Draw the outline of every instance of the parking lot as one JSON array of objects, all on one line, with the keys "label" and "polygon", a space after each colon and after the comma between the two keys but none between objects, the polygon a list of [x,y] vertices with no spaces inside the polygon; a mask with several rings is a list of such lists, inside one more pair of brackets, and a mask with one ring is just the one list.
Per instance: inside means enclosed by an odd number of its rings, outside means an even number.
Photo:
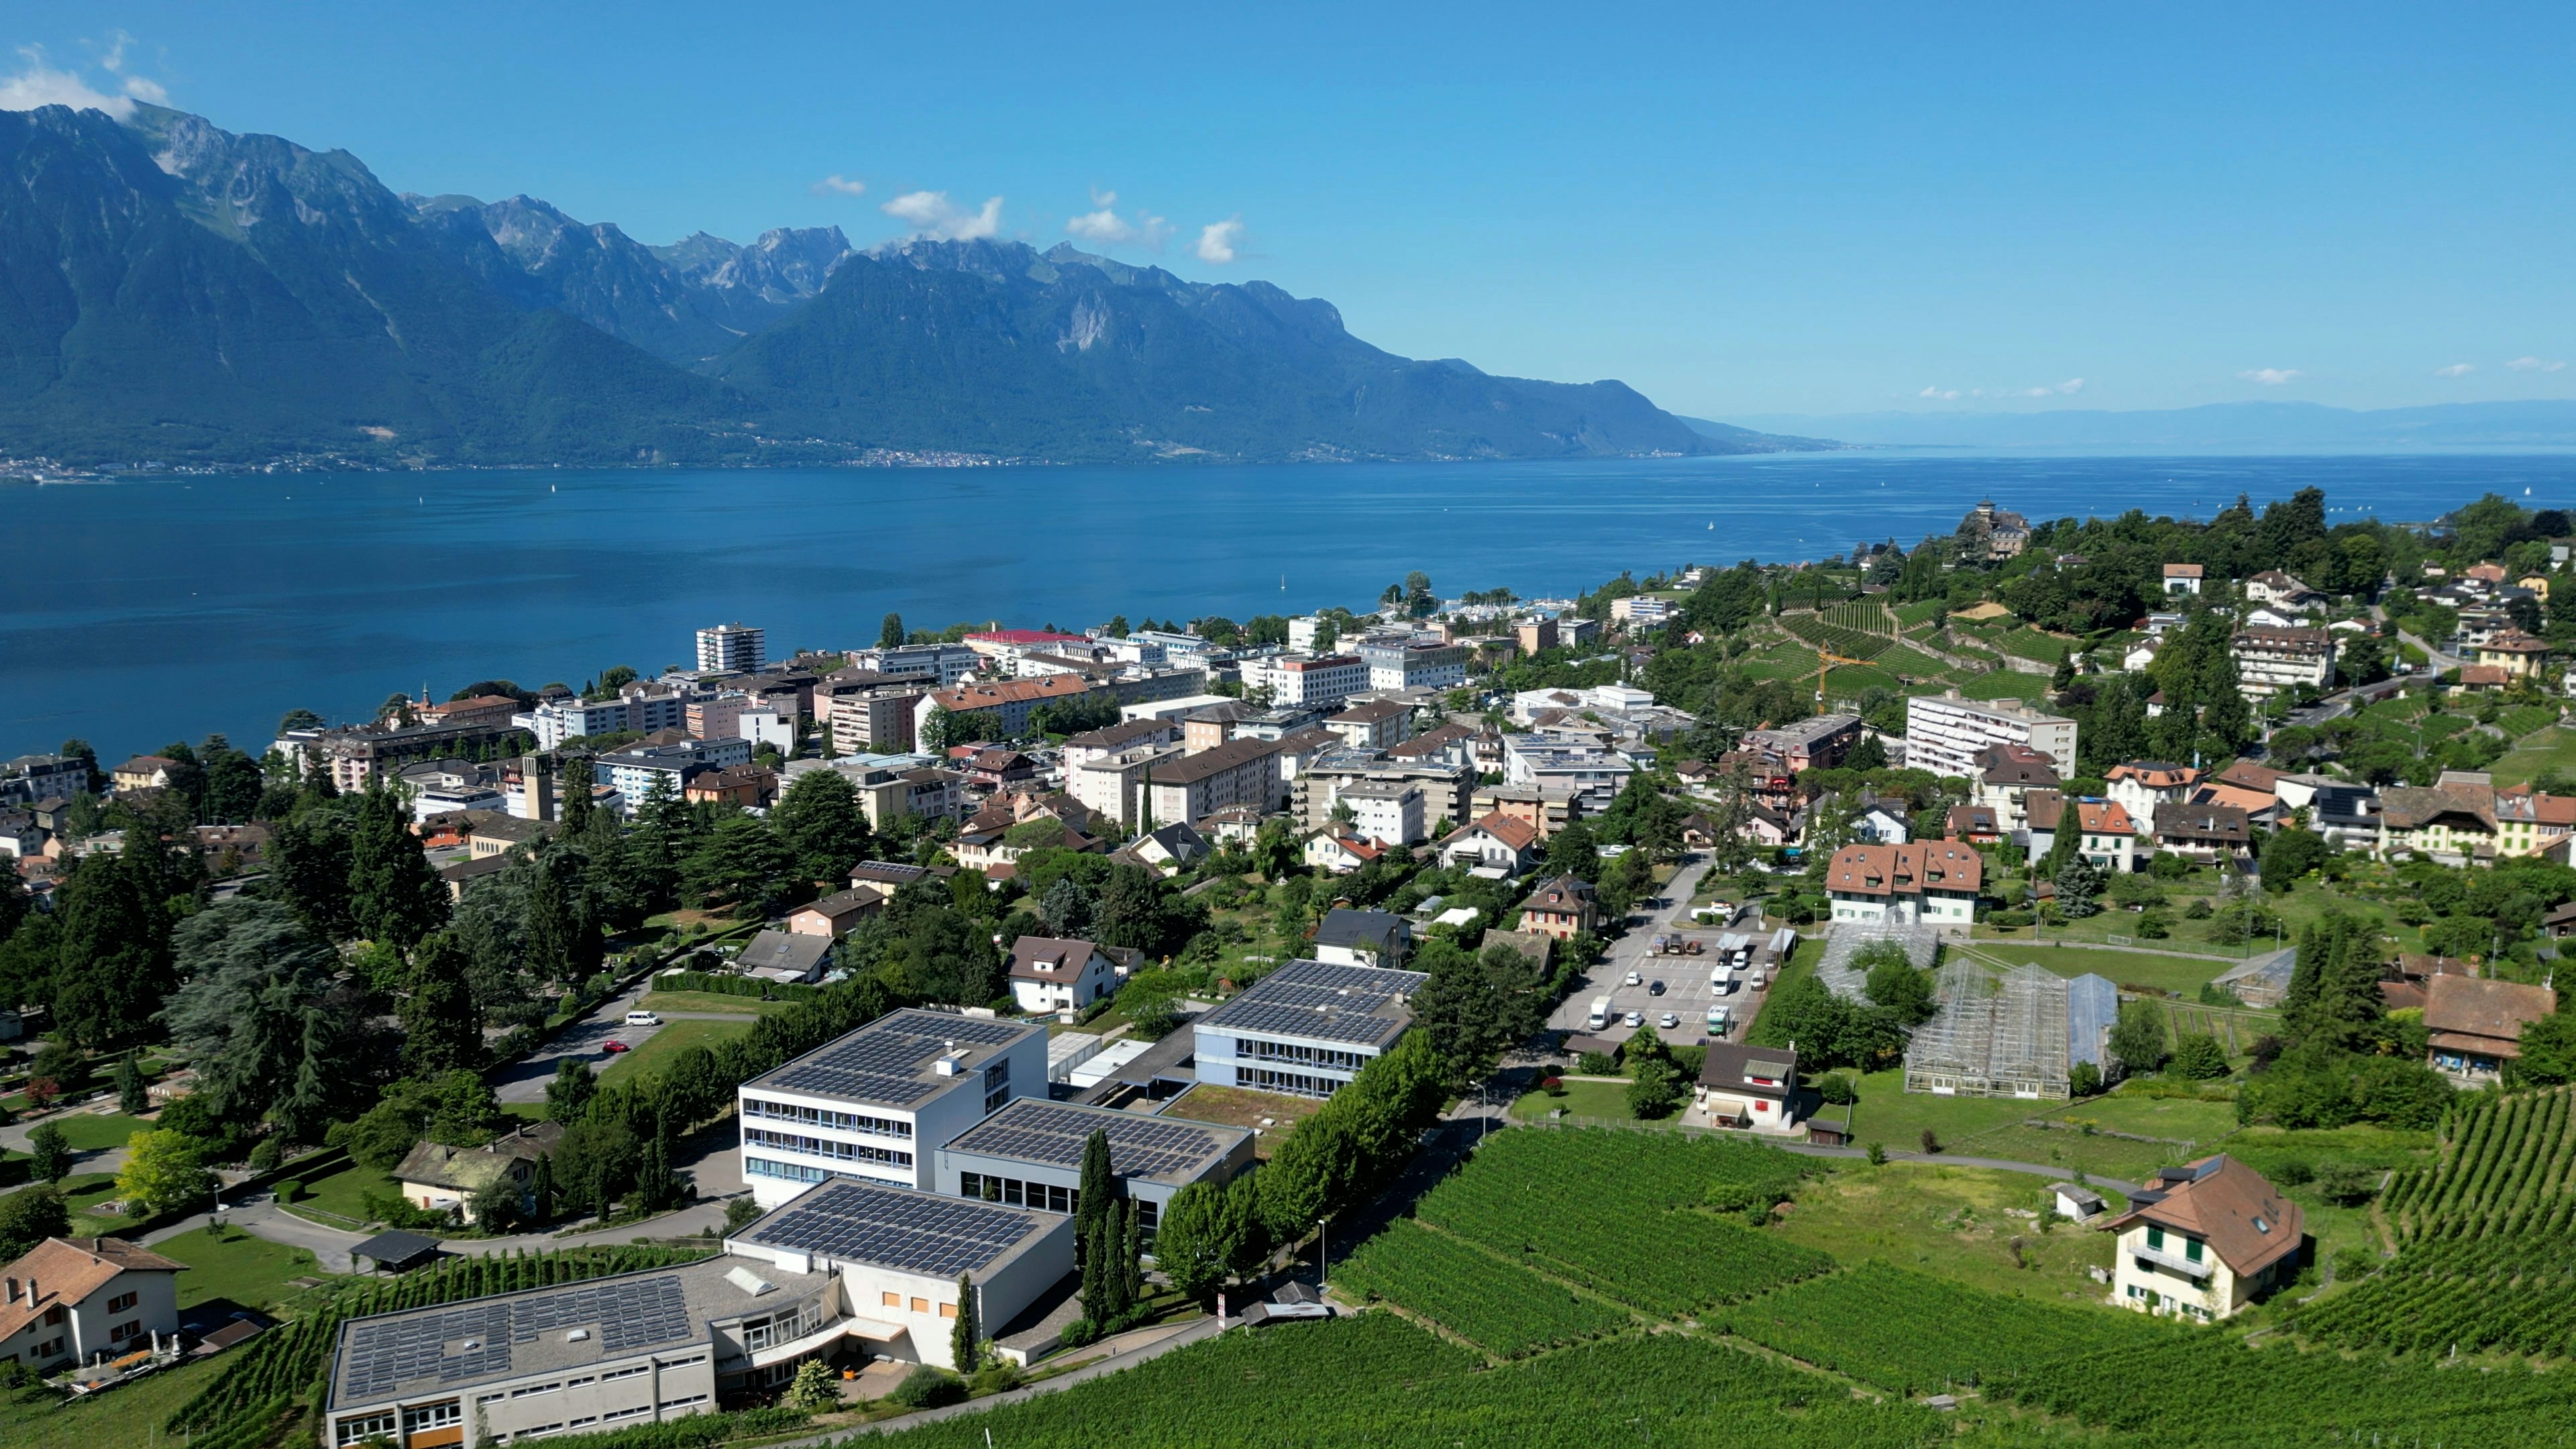
[{"label": "parking lot", "polygon": [[[1634,916],[1626,933],[1569,993],[1550,1017],[1551,1028],[1623,1041],[1636,1030],[1625,1024],[1625,1013],[1634,1010],[1667,1039],[1684,1045],[1720,1037],[1707,1027],[1705,1014],[1713,1001],[1728,1008],[1731,1020],[1723,1037],[1741,1041],[1764,996],[1748,988],[1749,971],[1734,972],[1732,993],[1714,992],[1711,982],[1717,940],[1731,929],[1765,938],[1755,922],[1732,928],[1690,924],[1690,900],[1704,865],[1688,861],[1665,890],[1665,904]],[[1656,935],[1676,935],[1701,942],[1702,955],[1655,955],[1651,948]],[[1611,1024],[1596,1032],[1586,1025],[1591,999],[1606,994],[1613,998]],[[1677,1027],[1664,1029],[1659,1022],[1666,1011],[1679,1018]],[[1767,963],[1768,951],[1756,951],[1756,963]],[[1631,971],[1640,977],[1639,985],[1625,984]],[[1664,983],[1661,995],[1652,990],[1655,982]]]}]

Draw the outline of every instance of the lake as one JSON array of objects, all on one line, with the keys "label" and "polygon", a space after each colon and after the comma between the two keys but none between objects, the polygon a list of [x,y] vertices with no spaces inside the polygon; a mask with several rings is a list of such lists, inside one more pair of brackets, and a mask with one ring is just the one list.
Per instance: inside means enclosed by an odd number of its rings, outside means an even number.
[{"label": "lake", "polygon": [[2039,519],[2127,510],[2203,517],[2245,492],[2258,503],[2318,485],[2334,508],[2420,521],[2492,490],[2539,507],[2576,505],[2576,457],[2474,454],[2310,457],[1989,457],[1927,452],[1855,451],[1737,458],[1435,465],[714,471],[508,471],[244,475],[0,488],[0,535],[15,566],[0,576],[0,758],[86,737],[106,761],[217,730],[256,753],[291,707],[359,720],[395,689],[441,697],[478,678],[575,685],[620,662],[650,673],[691,659],[695,628],[732,619],[767,627],[770,648],[871,645],[887,610],[922,628],[965,621],[1078,628],[1123,612],[1130,620],[1360,608],[1417,567],[1446,595],[1505,584],[1525,596],[1575,593],[1625,569],[1820,557],[1868,541],[1947,532],[1980,497]]}]

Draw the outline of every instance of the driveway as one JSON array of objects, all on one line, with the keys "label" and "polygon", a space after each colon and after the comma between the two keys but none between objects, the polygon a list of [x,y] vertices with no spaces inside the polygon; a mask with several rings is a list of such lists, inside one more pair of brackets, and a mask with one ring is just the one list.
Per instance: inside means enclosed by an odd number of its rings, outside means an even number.
[{"label": "driveway", "polygon": [[[1743,975],[1736,976],[1737,989],[1720,997],[1712,988],[1713,955],[1656,956],[1651,949],[1655,935],[1679,933],[1712,945],[1725,930],[1691,922],[1692,895],[1710,865],[1705,857],[1687,857],[1671,882],[1662,888],[1669,904],[1630,919],[1637,921],[1575,985],[1550,1015],[1548,1026],[1559,1031],[1588,1032],[1588,1009],[1593,996],[1611,995],[1614,1014],[1637,1010],[1652,1025],[1667,1011],[1681,1018],[1678,1028],[1657,1030],[1676,1042],[1692,1043],[1710,1037],[1704,1015],[1713,1001],[1725,1004],[1733,1018],[1728,1037],[1739,1037],[1759,1008],[1763,995],[1742,987]],[[1634,1029],[1615,1024],[1594,1034],[1623,1041]],[[1627,986],[1624,979],[1633,970],[1641,976],[1640,985]],[[1651,991],[1654,982],[1664,983],[1663,994]]]},{"label": "driveway", "polygon": [[[492,1079],[497,1098],[504,1103],[531,1103],[544,1101],[545,1087],[565,1056],[584,1060],[597,1071],[613,1059],[603,1048],[612,1038],[631,1048],[643,1045],[661,1028],[657,1026],[627,1025],[623,1020],[628,1011],[636,1009],[651,986],[649,975],[561,1031],[545,1047],[527,1057],[497,1070]],[[739,1014],[703,1012],[660,1012],[665,1022],[685,1019],[753,1022],[758,1014],[749,1011]]]}]

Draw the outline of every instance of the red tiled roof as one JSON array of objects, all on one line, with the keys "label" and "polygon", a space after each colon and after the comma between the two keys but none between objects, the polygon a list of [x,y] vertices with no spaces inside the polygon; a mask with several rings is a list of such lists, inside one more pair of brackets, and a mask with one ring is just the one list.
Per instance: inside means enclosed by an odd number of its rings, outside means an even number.
[{"label": "red tiled roof", "polygon": [[1881,897],[1918,893],[1925,889],[1972,893],[1982,888],[1982,856],[1972,847],[1960,841],[1946,840],[1900,845],[1851,845],[1837,852],[1828,865],[1827,883],[1830,890]]}]

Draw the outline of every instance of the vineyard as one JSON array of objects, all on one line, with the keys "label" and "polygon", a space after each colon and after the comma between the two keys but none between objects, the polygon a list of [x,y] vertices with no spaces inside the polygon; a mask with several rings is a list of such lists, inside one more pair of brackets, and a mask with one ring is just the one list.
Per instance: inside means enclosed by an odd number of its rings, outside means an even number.
[{"label": "vineyard", "polygon": [[1018,1449],[1093,1449],[1104,1443],[1162,1449],[1220,1443],[1240,1449],[1378,1449],[1390,1445],[1471,1446],[1640,1444],[1778,1449],[1929,1449],[1949,1436],[1945,1418],[1920,1407],[1856,1402],[1829,1381],[1692,1335],[1623,1336],[1476,1373],[1474,1359],[1388,1313],[1369,1313],[1348,1320],[1225,1334],[1109,1377],[977,1415],[926,1425],[889,1437],[905,1449],[981,1449],[988,1442]]},{"label": "vineyard", "polygon": [[317,1407],[326,1389],[339,1326],[346,1319],[692,1261],[704,1254],[645,1248],[617,1248],[445,1259],[433,1268],[390,1281],[349,1288],[320,1309],[251,1340],[219,1378],[173,1414],[165,1427],[195,1449],[252,1449],[275,1438],[300,1409]]},{"label": "vineyard", "polygon": [[2298,1330],[2322,1342],[2438,1354],[2492,1349],[2555,1357],[2576,1357],[2576,1088],[2482,1100],[2452,1122],[2442,1158],[2435,1166],[2397,1174],[2381,1204],[2400,1239],[2400,1254],[2379,1271],[2299,1312]]},{"label": "vineyard", "polygon": [[2437,1366],[2423,1359],[2347,1358],[2329,1351],[2304,1353],[2285,1345],[2251,1351],[2232,1335],[2202,1331],[2177,1333],[2162,1343],[2061,1358],[2016,1375],[2000,1375],[1985,1388],[1989,1396],[2080,1419],[2167,1449],[2210,1446],[2214,1449],[2301,1449],[2317,1445],[2441,1446],[2445,1449],[2525,1449],[2529,1446],[2576,1444],[2576,1373]]},{"label": "vineyard", "polygon": [[1722,1331],[1901,1394],[1936,1392],[2067,1355],[2090,1355],[2167,1339],[2178,1330],[2142,1315],[2014,1298],[1873,1262],[1778,1290],[1724,1311]]},{"label": "vineyard", "polygon": [[1829,1256],[1720,1219],[1701,1207],[1714,1188],[1739,1197],[1782,1196],[1802,1173],[1796,1158],[1753,1144],[1624,1131],[1508,1132],[1489,1141],[1469,1164],[1434,1190],[1417,1208],[1419,1220],[1648,1312],[1678,1318],[1825,1271],[1833,1265]]},{"label": "vineyard", "polygon": [[[1826,618],[1807,614],[1782,615],[1777,621],[1784,630],[1812,645],[1818,645],[1836,654],[1859,660],[1871,660],[1893,642],[1885,632],[1867,632],[1830,621]],[[1855,606],[1837,606],[1839,610]]]},{"label": "vineyard", "polygon": [[2508,737],[2518,739],[2558,723],[2561,714],[2555,707],[2539,705],[2524,705],[2505,710],[2498,718],[2497,725]]},{"label": "vineyard", "polygon": [[1509,1357],[1615,1332],[1633,1324],[1630,1315],[1583,1297],[1475,1247],[1399,1218],[1335,1270],[1339,1287],[1385,1299],[1436,1322],[1494,1354]]}]

